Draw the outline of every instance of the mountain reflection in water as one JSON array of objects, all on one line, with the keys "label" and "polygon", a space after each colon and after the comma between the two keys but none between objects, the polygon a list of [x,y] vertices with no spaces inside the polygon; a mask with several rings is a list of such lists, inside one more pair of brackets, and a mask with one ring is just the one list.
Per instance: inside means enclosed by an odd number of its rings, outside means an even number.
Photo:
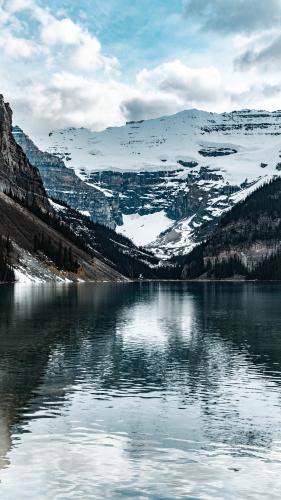
[{"label": "mountain reflection in water", "polygon": [[147,498],[151,499],[190,498],[270,498],[280,498],[281,422],[281,285],[249,283],[147,283],[118,285],[104,283],[55,286],[2,286],[0,290],[0,498],[5,500],[38,499]]}]

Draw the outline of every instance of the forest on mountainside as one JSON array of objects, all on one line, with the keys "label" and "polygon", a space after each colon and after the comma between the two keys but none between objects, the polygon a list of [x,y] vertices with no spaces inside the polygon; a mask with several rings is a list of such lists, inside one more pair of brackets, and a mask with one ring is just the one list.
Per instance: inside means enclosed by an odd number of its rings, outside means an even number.
[{"label": "forest on mountainside", "polygon": [[[212,236],[205,242],[198,246],[186,256],[173,259],[173,262],[182,268],[181,275],[182,279],[196,279],[200,278],[211,279],[228,279],[236,278],[266,280],[276,280],[281,279],[281,179],[277,178],[265,184],[239,203],[222,217]],[[261,256],[256,257],[261,248]]]},{"label": "forest on mountainside", "polygon": [[13,251],[13,247],[9,235],[5,237],[1,235],[0,238],[0,282],[15,282],[15,275],[11,265],[11,255]]}]

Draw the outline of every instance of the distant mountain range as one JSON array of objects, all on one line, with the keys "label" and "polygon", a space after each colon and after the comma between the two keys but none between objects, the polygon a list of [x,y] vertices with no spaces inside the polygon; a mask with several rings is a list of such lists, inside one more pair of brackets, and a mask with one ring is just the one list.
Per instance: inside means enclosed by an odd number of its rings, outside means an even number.
[{"label": "distant mountain range", "polygon": [[102,132],[93,132],[87,129],[70,129],[51,131],[43,137],[36,137],[36,145],[58,161],[51,172],[48,157],[42,162],[42,153],[37,153],[22,131],[14,128],[14,135],[25,150],[29,158],[41,171],[47,190],[97,221],[106,224],[132,239],[136,244],[148,246],[157,256],[164,257],[184,254],[209,236],[218,222],[222,214],[266,181],[281,174],[281,111],[273,112],[246,110],[220,114],[203,112],[194,109],[158,119],[130,123],[122,127],[109,128]]},{"label": "distant mountain range", "polygon": [[[125,281],[129,279],[264,279],[281,279],[281,171],[280,153],[281,113],[244,111],[221,115],[208,114],[194,110],[158,120],[128,124],[124,127],[95,134],[84,129],[55,132],[50,134],[48,141],[57,144],[42,151],[17,127],[12,128],[12,111],[0,96],[0,281],[26,280],[35,281]],[[85,137],[88,145],[99,144],[99,153],[91,154],[86,148]],[[124,235],[130,230],[137,241],[147,246],[137,246]],[[101,159],[86,168],[89,155]],[[117,170],[117,161],[124,155],[123,169]],[[64,147],[63,156],[58,143],[58,136]],[[111,170],[103,165],[112,160]],[[125,139],[130,133],[132,142],[126,143]],[[152,160],[150,164],[144,162],[145,155]],[[82,138],[85,150],[79,150]],[[122,148],[129,148],[125,155]],[[140,155],[133,155],[137,148]],[[165,231],[159,234],[165,225]]]}]

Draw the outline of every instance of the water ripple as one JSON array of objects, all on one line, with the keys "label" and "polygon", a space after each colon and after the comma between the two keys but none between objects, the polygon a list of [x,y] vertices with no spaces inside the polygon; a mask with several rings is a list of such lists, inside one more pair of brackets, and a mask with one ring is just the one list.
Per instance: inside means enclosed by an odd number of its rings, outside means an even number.
[{"label": "water ripple", "polygon": [[83,285],[76,287],[31,288],[23,294],[2,286],[0,306],[0,498],[4,500],[76,500],[133,498],[144,499],[251,499],[280,498],[281,427],[281,344],[280,285],[226,284],[147,284],[137,285]]}]

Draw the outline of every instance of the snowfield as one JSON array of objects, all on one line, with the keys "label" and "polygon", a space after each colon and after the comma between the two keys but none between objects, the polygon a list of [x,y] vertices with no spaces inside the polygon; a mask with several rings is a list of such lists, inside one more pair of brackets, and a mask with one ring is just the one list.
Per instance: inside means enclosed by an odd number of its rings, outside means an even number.
[{"label": "snowfield", "polygon": [[[222,114],[210,113],[193,109],[172,116],[140,122],[134,122],[122,127],[109,128],[101,132],[94,132],[85,128],[79,129],[72,128],[53,131],[43,137],[35,138],[41,150],[54,153],[64,159],[67,166],[74,169],[78,174],[99,170],[129,171],[134,170],[172,170],[179,166],[179,162],[195,162],[202,166],[206,165],[221,170],[232,183],[241,183],[248,177],[252,178],[261,175],[261,163],[267,164],[266,173],[274,171],[280,157],[281,143],[280,137],[281,129],[281,112],[268,112],[244,111]],[[238,152],[220,156],[203,156],[199,151],[209,149],[211,154],[221,148],[233,150]]]},{"label": "snowfield", "polygon": [[141,246],[145,246],[155,241],[160,233],[167,230],[173,223],[173,221],[167,217],[164,211],[160,211],[153,214],[143,215],[136,214],[130,215],[123,215],[123,219],[124,223],[122,226],[117,226],[117,232],[122,234],[132,240],[136,245]]}]

